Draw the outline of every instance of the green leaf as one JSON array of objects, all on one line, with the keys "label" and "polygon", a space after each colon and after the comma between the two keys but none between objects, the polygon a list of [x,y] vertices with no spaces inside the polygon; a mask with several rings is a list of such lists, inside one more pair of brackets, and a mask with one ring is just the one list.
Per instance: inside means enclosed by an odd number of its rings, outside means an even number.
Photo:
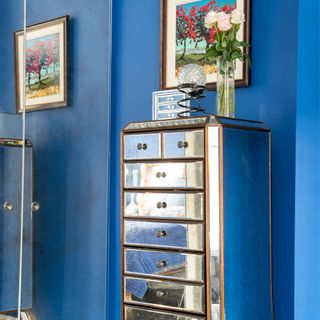
[{"label": "green leaf", "polygon": [[250,44],[246,42],[242,42],[244,41],[240,42],[240,46],[243,47],[250,47]]},{"label": "green leaf", "polygon": [[242,55],[243,57],[241,50],[240,52],[238,51],[234,51],[233,53],[232,51],[231,58],[233,60],[234,60],[242,58]]},{"label": "green leaf", "polygon": [[223,48],[226,48],[227,46],[227,42],[224,40],[221,45],[222,45]]},{"label": "green leaf", "polygon": [[215,57],[217,57],[221,55],[222,54],[218,52],[215,47],[211,47],[207,50],[206,57],[212,58],[213,57],[217,58]]}]

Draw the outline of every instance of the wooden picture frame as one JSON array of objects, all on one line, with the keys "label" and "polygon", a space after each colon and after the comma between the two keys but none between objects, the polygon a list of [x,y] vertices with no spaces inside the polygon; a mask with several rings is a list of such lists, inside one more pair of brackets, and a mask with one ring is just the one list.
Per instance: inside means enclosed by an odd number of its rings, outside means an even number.
[{"label": "wooden picture frame", "polygon": [[[204,62],[202,58],[205,52],[207,43],[205,39],[197,37],[195,41],[190,38],[186,40],[186,45],[177,44],[177,9],[189,15],[193,7],[200,21],[202,20],[204,25],[205,12],[198,10],[204,6],[209,6],[208,12],[218,5],[218,1],[206,0],[161,0],[161,6],[160,10],[161,18],[161,24],[160,28],[161,32],[160,46],[161,50],[160,55],[160,86],[162,90],[173,89],[177,87],[177,76],[180,68],[184,65],[190,63],[195,63],[204,66],[207,76],[207,88],[210,90],[216,90],[216,74],[214,64],[210,62]],[[246,20],[239,32],[240,36],[239,40],[251,43],[251,0],[228,0],[225,2],[233,6],[235,5],[243,10],[245,14]],[[245,87],[250,85],[250,70],[248,61],[241,62],[237,60],[236,69],[236,87]],[[244,52],[250,55],[250,48],[244,48]]]},{"label": "wooden picture frame", "polygon": [[[68,90],[67,59],[68,53],[67,42],[69,16],[59,17],[59,18],[29,26],[27,28],[26,89],[26,112],[44,110],[54,108],[66,107],[68,103]],[[14,33],[15,72],[16,109],[17,113],[21,113],[23,100],[22,92],[23,78],[23,29]]]}]

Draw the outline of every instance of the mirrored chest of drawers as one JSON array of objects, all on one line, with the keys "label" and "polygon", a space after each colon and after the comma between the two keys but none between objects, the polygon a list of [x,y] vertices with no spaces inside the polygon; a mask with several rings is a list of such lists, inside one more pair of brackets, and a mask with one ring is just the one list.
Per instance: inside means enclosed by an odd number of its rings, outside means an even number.
[{"label": "mirrored chest of drawers", "polygon": [[272,320],[271,238],[270,189],[270,132],[261,123],[249,121],[222,118],[211,116],[136,123],[129,124],[122,132],[122,320]]}]

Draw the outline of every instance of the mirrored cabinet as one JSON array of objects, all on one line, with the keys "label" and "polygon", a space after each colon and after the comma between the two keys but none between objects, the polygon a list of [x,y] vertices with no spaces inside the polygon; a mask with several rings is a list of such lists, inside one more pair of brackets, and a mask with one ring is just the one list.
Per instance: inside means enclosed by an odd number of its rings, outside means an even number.
[{"label": "mirrored cabinet", "polygon": [[122,320],[269,320],[273,320],[271,262],[271,212],[270,189],[270,131],[259,122],[222,118],[211,116],[133,123],[125,127],[122,133]]}]

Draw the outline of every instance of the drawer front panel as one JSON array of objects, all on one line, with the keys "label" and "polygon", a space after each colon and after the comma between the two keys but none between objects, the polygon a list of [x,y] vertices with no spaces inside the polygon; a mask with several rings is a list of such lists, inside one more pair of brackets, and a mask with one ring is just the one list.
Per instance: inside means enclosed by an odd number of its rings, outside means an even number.
[{"label": "drawer front panel", "polygon": [[157,103],[160,104],[169,104],[175,102],[177,102],[185,98],[184,94],[174,94],[176,95],[166,96],[159,96],[157,99]]},{"label": "drawer front panel", "polygon": [[129,249],[125,249],[125,272],[138,274],[146,276],[160,276],[170,278],[181,279],[187,281],[204,281],[204,256],[202,255],[180,253],[176,253],[161,251],[153,251]]},{"label": "drawer front panel", "polygon": [[205,318],[201,317],[177,314],[164,311],[153,311],[137,307],[129,306],[125,306],[124,312],[126,320],[205,320]]},{"label": "drawer front panel", "polygon": [[135,163],[125,164],[125,178],[124,185],[128,188],[203,188],[204,184],[203,169],[203,161],[197,161],[195,162],[185,162],[163,163]]},{"label": "drawer front panel", "polygon": [[172,307],[182,311],[205,313],[205,293],[204,286],[200,285],[186,285],[175,282],[141,279],[130,277],[126,277],[124,280],[124,291],[125,302],[138,302],[148,306],[155,306]]},{"label": "drawer front panel", "polygon": [[181,158],[204,157],[204,130],[196,130],[194,131],[176,132],[164,133],[163,138],[164,136],[164,158]]},{"label": "drawer front panel", "polygon": [[161,193],[153,192],[155,193],[148,192],[144,193],[126,192],[124,196],[124,215],[127,217],[157,218],[167,219],[165,218],[180,219],[185,219],[202,220],[204,216],[204,193]]},{"label": "drawer front panel", "polygon": [[133,221],[128,221],[124,221],[124,238],[125,244],[143,246],[149,246],[178,248],[203,251],[203,228],[202,224],[190,224],[168,223],[151,222]]},{"label": "drawer front panel", "polygon": [[124,135],[124,157],[126,160],[139,159],[156,159],[161,157],[160,140],[160,134],[141,134],[137,135]]}]

